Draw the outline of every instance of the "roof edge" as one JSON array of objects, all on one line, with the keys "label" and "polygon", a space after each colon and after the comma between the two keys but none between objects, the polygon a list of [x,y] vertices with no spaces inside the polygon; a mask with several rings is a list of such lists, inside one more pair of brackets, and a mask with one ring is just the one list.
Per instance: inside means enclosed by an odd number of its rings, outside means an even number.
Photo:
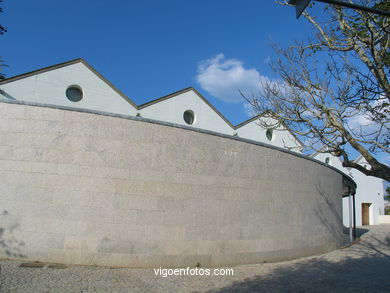
[{"label": "roof edge", "polygon": [[78,63],[82,63],[85,66],[112,89],[122,97],[127,102],[137,110],[138,110],[138,106],[128,97],[116,87],[101,74],[96,70],[87,62],[82,58],[77,58],[72,60],[60,63],[39,69],[11,77],[0,81],[0,85],[6,84],[10,82],[16,81],[25,78],[30,77],[34,75],[46,72],[60,68]]},{"label": "roof edge", "polygon": [[142,104],[138,106],[139,111],[140,110],[152,105],[169,99],[176,96],[187,92],[194,89],[191,87],[192,86],[185,88],[174,92],[163,96],[161,97],[150,101]]},{"label": "roof edge", "polygon": [[105,83],[113,90],[123,98],[127,102],[137,110],[139,110],[139,107],[127,96],[115,86],[106,78],[95,69],[87,62],[83,59],[80,58],[81,62],[99,78]]},{"label": "roof edge", "polygon": [[318,164],[326,167],[342,175],[343,180],[347,185],[356,190],[357,184],[351,177],[340,170],[332,166],[310,157],[303,154],[297,153],[287,149],[258,141],[212,131],[169,122],[151,119],[142,117],[120,114],[88,109],[63,106],[31,102],[20,101],[0,100],[0,103],[22,105],[56,109],[68,111],[75,111],[83,113],[94,114],[105,116],[144,122],[176,128],[184,129],[190,131],[202,133],[234,140],[272,149],[298,157]]},{"label": "roof edge", "polygon": [[[234,130],[238,129],[258,119],[259,119],[265,115],[259,114],[255,116],[247,120],[246,120],[235,126],[234,125]],[[283,122],[281,123],[286,129],[300,145],[302,147],[304,147],[304,145],[302,141],[291,131],[290,127],[289,127]]]},{"label": "roof edge", "polygon": [[[175,92],[150,101],[142,104],[138,106],[132,100],[116,87],[112,83],[96,70],[87,62],[82,58],[77,58],[72,60],[53,65],[46,67],[22,74],[5,79],[0,81],[0,85],[15,81],[21,79],[29,77],[33,75],[45,72],[64,67],[70,65],[75,64],[80,62],[84,65],[90,70],[99,78],[110,87],[118,94],[127,102],[137,110],[140,110],[150,106],[169,99],[179,95],[187,92],[192,91],[202,100],[221,118],[233,129],[231,130],[236,130],[258,119],[263,116],[259,114],[234,126],[225,116],[202,95],[195,88],[191,86]],[[284,122],[283,124],[287,130],[301,146],[305,146],[304,145]]]},{"label": "roof edge", "polygon": [[42,68],[25,73],[21,74],[8,78],[4,79],[0,81],[0,85],[4,84],[21,79],[29,77],[33,75],[49,71],[60,68],[77,63],[81,62],[85,64],[86,63],[82,58],[79,58],[60,63]]},{"label": "roof edge", "polygon": [[260,118],[262,116],[259,114],[242,122],[234,126],[234,129],[237,129],[242,127]]},{"label": "roof edge", "polygon": [[187,92],[192,91],[202,100],[221,118],[234,130],[235,129],[233,124],[216,108],[193,87],[191,86],[175,92],[156,99],[145,103],[140,105],[138,109],[140,110],[150,106],[169,99],[175,97],[179,95]]}]

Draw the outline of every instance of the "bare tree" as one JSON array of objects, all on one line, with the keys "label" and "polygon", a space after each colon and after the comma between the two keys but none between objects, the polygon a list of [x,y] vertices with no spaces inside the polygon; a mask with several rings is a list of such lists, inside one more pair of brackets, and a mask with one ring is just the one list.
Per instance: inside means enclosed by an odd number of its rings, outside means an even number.
[{"label": "bare tree", "polygon": [[[5,27],[1,25],[0,26],[0,35],[2,35],[7,32],[7,31],[6,27]],[[1,72],[2,67],[7,67],[7,65],[5,65],[3,60],[0,59],[0,70]],[[5,78],[5,75],[4,74],[0,72],[0,81],[1,80]],[[3,9],[1,6],[0,8],[0,13],[4,12],[3,11]],[[4,1],[2,0],[0,0],[0,3]]]},{"label": "bare tree", "polygon": [[[277,80],[267,80],[263,82],[259,96],[250,98],[245,96],[257,113],[273,118],[260,121],[263,127],[277,127],[283,124],[302,140],[307,150],[329,153],[342,159],[344,167],[354,168],[369,176],[373,176],[390,181],[390,168],[379,159],[389,155],[389,138],[390,86],[389,82],[390,46],[390,18],[333,6],[325,6],[326,14],[320,16],[321,20],[307,12],[303,14],[316,30],[315,36],[306,41],[296,42],[286,49],[274,46],[278,58],[271,63],[272,68],[281,78]],[[375,8],[390,10],[390,0],[365,2],[375,3]],[[367,167],[355,163],[352,158],[361,154],[368,163]],[[286,5],[286,1],[280,4]]]},{"label": "bare tree", "polygon": [[[0,34],[3,34],[7,32],[7,31],[6,27],[5,27],[1,25],[0,26]],[[0,7],[0,13],[3,12],[3,8]],[[0,3],[4,1],[2,0],[0,0]]]},{"label": "bare tree", "polygon": [[[3,67],[8,67],[8,65],[4,64],[4,62],[1,58],[0,61],[0,71],[1,71]],[[5,79],[5,75],[4,74],[0,72],[0,80]]]}]

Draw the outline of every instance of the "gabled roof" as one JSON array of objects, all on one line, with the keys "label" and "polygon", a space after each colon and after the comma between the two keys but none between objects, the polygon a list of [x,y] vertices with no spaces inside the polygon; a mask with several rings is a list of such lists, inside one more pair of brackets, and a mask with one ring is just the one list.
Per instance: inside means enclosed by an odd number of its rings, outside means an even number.
[{"label": "gabled roof", "polygon": [[[238,129],[262,117],[262,115],[261,114],[257,115],[234,126],[225,116],[221,113],[204,97],[194,88],[192,87],[188,87],[186,88],[181,90],[154,100],[148,102],[140,105],[138,108],[140,110],[147,107],[152,105],[169,99],[189,91],[192,91],[212,109],[218,115],[234,130]],[[286,130],[290,132],[290,133],[298,143],[303,147],[303,143],[297,138],[295,134],[292,133],[288,126],[284,123],[282,123]]]},{"label": "gabled roof", "polygon": [[[321,150],[325,150],[326,148],[324,145],[320,150],[316,151],[311,154],[307,155],[309,156],[307,157],[314,158],[318,155],[321,154],[328,154],[332,156],[332,158],[333,156],[332,161],[334,157],[334,159],[339,161],[340,162],[342,167],[348,171],[349,171],[349,168],[345,167],[342,166],[343,161],[342,160],[340,157],[337,157],[331,154]],[[344,170],[343,172],[345,173]]]},{"label": "gabled roof", "polygon": [[[265,115],[259,114],[255,116],[235,126],[234,125],[234,129],[237,129],[242,127],[254,121],[259,119]],[[304,145],[300,140],[291,130],[283,121],[282,123],[283,127],[287,128],[286,129],[294,138],[301,146],[305,146]]]},{"label": "gabled roof", "polygon": [[50,71],[78,63],[82,63],[85,66],[91,71],[100,79],[110,87],[136,109],[138,108],[136,104],[129,98],[117,88],[103,76],[98,72],[89,64],[84,60],[82,58],[79,58],[72,60],[54,65],[22,74],[9,78],[0,81],[0,85],[15,81],[42,73]]},{"label": "gabled roof", "polygon": [[234,129],[237,129],[242,127],[252,122],[261,118],[262,117],[259,113],[259,115],[257,115],[249,119],[244,121],[239,124],[238,123],[235,127],[234,125]]},{"label": "gabled roof", "polygon": [[[169,99],[190,91],[192,91],[203,101],[219,116],[234,130],[244,126],[262,117],[262,115],[258,115],[242,122],[235,126],[219,111],[204,97],[193,87],[189,87],[164,96],[140,105],[136,105],[133,101],[117,88],[109,81],[82,58],[79,58],[72,60],[36,70],[15,76],[5,79],[0,81],[0,85],[15,81],[32,76],[38,74],[50,71],[78,63],[81,63],[85,66],[91,71],[100,79],[110,87],[123,98],[131,105],[137,110],[140,110],[147,107],[152,105]],[[303,146],[303,144],[292,132],[283,122],[284,126],[297,141]]]},{"label": "gabled roof", "polygon": [[156,99],[140,105],[138,108],[140,110],[147,107],[152,105],[169,99],[175,97],[179,95],[187,92],[192,91],[202,100],[219,116],[233,129],[234,129],[234,127],[228,119],[221,113],[205,98],[194,88],[192,87],[188,87],[186,88],[181,90],[164,96],[160,98]]},{"label": "gabled roof", "polygon": [[[323,151],[327,148],[324,146],[319,150],[314,152],[308,155],[308,157],[314,158],[315,157],[319,154],[329,154],[331,155],[329,152]],[[363,159],[365,158],[361,155],[360,155],[355,159],[351,161],[357,164],[359,160],[363,158]],[[332,155],[334,158],[336,158],[341,162],[343,162],[340,157],[339,157]]]}]

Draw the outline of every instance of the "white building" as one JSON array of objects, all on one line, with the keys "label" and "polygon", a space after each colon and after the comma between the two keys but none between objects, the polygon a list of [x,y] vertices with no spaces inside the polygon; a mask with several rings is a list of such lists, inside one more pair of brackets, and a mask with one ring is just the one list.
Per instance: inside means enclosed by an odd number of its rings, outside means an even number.
[{"label": "white building", "polygon": [[[188,126],[210,131],[239,137],[291,150],[300,153],[302,143],[285,128],[281,127],[277,129],[264,129],[258,126],[258,116],[234,126],[212,105],[192,87],[188,88],[138,106],[82,59],[78,59],[45,68],[0,81],[0,99],[10,101],[14,100],[28,103],[49,105],[67,108],[98,111],[120,115],[136,116]],[[331,157],[327,154],[316,154],[312,157],[329,164],[350,176],[355,180],[358,186],[356,198],[356,207],[357,225],[372,224],[377,224],[377,216],[383,213],[383,182],[379,179],[368,177],[356,170],[348,170],[342,167],[339,159]],[[343,199],[344,225],[348,226],[348,199]]]},{"label": "white building", "polygon": [[[340,170],[352,178],[356,182],[357,186],[355,200],[356,226],[373,225],[379,224],[378,217],[380,215],[384,215],[384,189],[383,180],[375,177],[367,176],[356,169],[343,167],[340,159],[329,154],[325,153],[317,153],[312,155],[312,157],[332,166]],[[343,198],[343,223],[347,228],[349,225],[349,198]],[[361,155],[353,162],[363,165],[368,164]]]},{"label": "white building", "polygon": [[78,59],[45,68],[0,81],[0,99],[13,100],[79,109],[85,109],[132,116],[141,116],[146,118],[194,127],[228,135],[236,135],[244,138],[274,145],[282,148],[286,148],[301,153],[301,143],[288,131],[284,128],[272,129],[260,129],[257,124],[258,117],[254,117],[234,127],[223,115],[200,94],[194,88],[190,87],[138,106],[82,59]]}]

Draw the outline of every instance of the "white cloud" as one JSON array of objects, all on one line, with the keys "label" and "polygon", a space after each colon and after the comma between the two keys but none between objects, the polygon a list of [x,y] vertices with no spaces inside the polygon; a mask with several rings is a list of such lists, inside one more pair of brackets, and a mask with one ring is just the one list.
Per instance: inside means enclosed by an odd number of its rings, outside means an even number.
[{"label": "white cloud", "polygon": [[[348,124],[350,129],[354,132],[358,132],[361,134],[373,133],[377,132],[382,132],[383,134],[389,130],[389,126],[383,122],[383,127],[381,130],[381,124],[373,120],[368,113],[366,109],[364,109],[357,112],[353,116],[348,119]],[[390,108],[387,106],[384,106],[384,102],[387,105],[387,98],[383,96],[379,99],[375,101],[370,105],[373,112],[380,113],[384,114],[386,117],[387,110],[388,112]]]},{"label": "white cloud", "polygon": [[201,87],[215,97],[223,101],[228,102],[236,103],[244,101],[239,92],[240,89],[245,95],[251,96],[255,95],[259,92],[261,85],[261,81],[268,78],[261,75],[256,69],[253,68],[245,69],[242,62],[236,59],[226,59],[223,54],[219,54],[214,57],[200,62],[198,66],[198,73],[196,78]]}]

